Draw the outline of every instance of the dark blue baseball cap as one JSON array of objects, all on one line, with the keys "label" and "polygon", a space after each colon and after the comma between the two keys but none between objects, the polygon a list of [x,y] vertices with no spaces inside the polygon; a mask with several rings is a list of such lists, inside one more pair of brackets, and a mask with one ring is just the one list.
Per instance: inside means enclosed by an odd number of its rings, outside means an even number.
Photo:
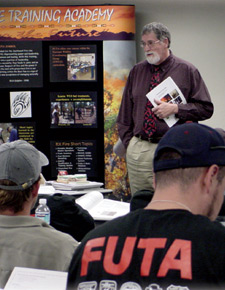
[{"label": "dark blue baseball cap", "polygon": [[[219,166],[225,166],[225,142],[222,136],[214,129],[208,126],[196,123],[186,123],[171,128],[163,137],[158,144],[157,148],[155,152],[153,163],[154,168],[154,172],[165,170],[175,169],[179,168],[202,167],[207,167],[216,164]],[[177,159],[158,160],[159,155],[162,151],[167,149],[173,149],[179,153],[181,157]]]}]

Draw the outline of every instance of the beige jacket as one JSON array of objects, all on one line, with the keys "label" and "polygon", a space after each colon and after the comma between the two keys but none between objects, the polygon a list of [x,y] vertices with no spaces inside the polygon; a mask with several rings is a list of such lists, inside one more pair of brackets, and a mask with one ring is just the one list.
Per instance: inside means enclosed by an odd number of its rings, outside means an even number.
[{"label": "beige jacket", "polygon": [[15,266],[22,267],[63,271],[67,272],[73,254],[78,244],[79,243],[69,235],[56,230],[41,220],[37,218],[29,216],[8,216],[0,215],[0,288],[4,288],[5,285],[12,271]]}]

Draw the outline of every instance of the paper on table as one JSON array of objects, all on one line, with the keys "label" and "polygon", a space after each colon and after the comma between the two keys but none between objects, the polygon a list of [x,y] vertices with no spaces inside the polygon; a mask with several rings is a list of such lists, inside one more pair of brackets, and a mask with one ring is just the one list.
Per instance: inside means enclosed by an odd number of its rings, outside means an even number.
[{"label": "paper on table", "polygon": [[[186,104],[186,100],[184,96],[179,88],[176,84],[171,77],[169,77],[163,81],[159,84],[146,95],[147,97],[151,102],[154,107],[155,107],[159,106],[155,103],[155,100],[161,100],[159,101],[175,104],[182,104],[180,103]],[[176,115],[173,114],[166,118],[164,118],[164,120],[167,124],[171,128],[179,119],[174,116]]]},{"label": "paper on table", "polygon": [[55,188],[53,186],[49,185],[43,185],[41,184],[39,188],[38,194],[46,194],[51,195],[55,194]]},{"label": "paper on table", "polygon": [[68,274],[69,273],[65,272],[46,270],[35,269],[29,268],[15,267],[11,274],[9,279],[4,289],[5,290],[41,290],[39,289],[46,290],[66,290],[67,284],[67,278]]}]

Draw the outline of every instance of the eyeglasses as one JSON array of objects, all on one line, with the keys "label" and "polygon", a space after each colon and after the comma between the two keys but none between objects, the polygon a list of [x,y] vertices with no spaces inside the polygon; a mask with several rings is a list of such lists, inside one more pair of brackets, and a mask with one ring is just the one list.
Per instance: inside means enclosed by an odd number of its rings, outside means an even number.
[{"label": "eyeglasses", "polygon": [[148,46],[149,48],[154,46],[156,43],[160,42],[160,40],[156,40],[158,41],[147,41],[147,43],[146,43],[142,41],[141,40],[140,46],[143,48],[145,48],[145,46]]}]

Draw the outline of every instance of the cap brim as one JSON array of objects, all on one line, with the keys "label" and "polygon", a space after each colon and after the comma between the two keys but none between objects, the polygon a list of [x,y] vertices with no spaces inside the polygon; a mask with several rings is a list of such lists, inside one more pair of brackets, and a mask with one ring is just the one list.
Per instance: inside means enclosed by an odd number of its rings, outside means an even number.
[{"label": "cap brim", "polygon": [[49,161],[45,154],[44,154],[40,151],[38,151],[40,156],[40,160],[41,166],[45,166],[49,164]]}]

